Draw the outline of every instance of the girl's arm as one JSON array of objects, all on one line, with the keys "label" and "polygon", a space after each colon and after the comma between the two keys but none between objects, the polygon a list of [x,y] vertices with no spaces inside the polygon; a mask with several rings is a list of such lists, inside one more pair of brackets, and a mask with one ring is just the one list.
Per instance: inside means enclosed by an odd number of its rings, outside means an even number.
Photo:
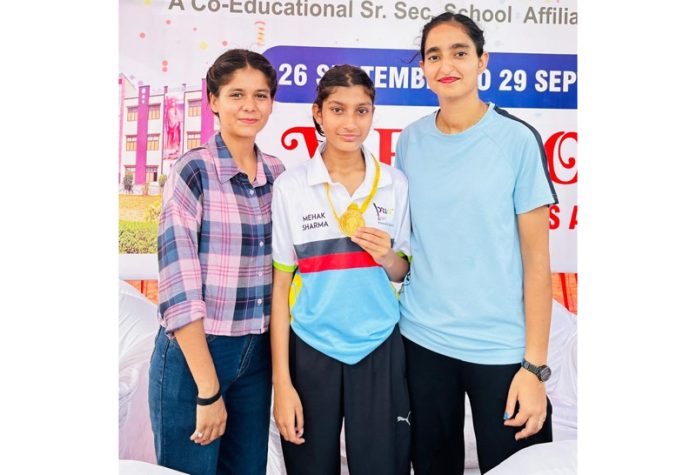
[{"label": "girl's arm", "polygon": [[[198,389],[198,397],[209,398],[215,395],[219,389],[219,382],[205,336],[203,323],[206,316],[206,307],[202,295],[202,283],[198,247],[198,232],[200,228],[202,209],[200,197],[191,189],[202,190],[203,186],[198,180],[200,175],[191,173],[192,167],[187,167],[185,180],[180,170],[174,170],[164,189],[162,210],[160,217],[158,237],[159,291],[160,310],[168,337],[175,338],[183,354]],[[227,416],[223,400],[221,398],[212,404],[205,406],[197,406],[196,427],[190,438],[194,442],[207,445],[223,434]],[[196,437],[197,432],[203,436]]]},{"label": "girl's arm", "polygon": [[[217,394],[220,388],[218,379],[212,358],[209,350],[204,331],[203,320],[197,320],[179,329],[175,333],[176,341],[181,349],[198,389],[198,397],[209,398]],[[216,402],[205,406],[197,405],[196,418],[196,429],[189,439],[202,445],[207,445],[223,435],[225,431],[227,416],[225,405],[222,396]],[[196,433],[203,433],[201,438],[196,437]]]},{"label": "girl's arm", "polygon": [[298,394],[292,384],[289,368],[289,325],[290,321],[289,304],[289,294],[294,273],[273,268],[272,305],[270,329],[272,360],[272,376],[274,391],[274,417],[281,436],[287,441],[299,445],[305,442],[303,435],[304,425],[302,405]]},{"label": "girl's arm", "polygon": [[352,240],[372,256],[375,261],[384,268],[391,282],[402,282],[409,269],[409,263],[407,259],[397,254],[391,247],[391,236],[387,233],[378,229],[370,227],[360,227],[353,236]]},{"label": "girl's arm", "polygon": [[406,257],[398,254],[390,248],[390,251],[388,259],[389,263],[385,262],[380,263],[388,274],[390,281],[398,283],[403,282],[405,275],[409,272],[410,265]]},{"label": "girl's arm", "polygon": [[410,267],[410,259],[406,256],[410,254],[410,236],[411,232],[410,211],[408,196],[408,183],[404,174],[397,170],[393,170],[395,200],[394,211],[394,226],[392,234],[373,227],[360,227],[351,239],[364,250],[370,254],[377,263],[383,267],[391,282],[402,282]]},{"label": "girl's arm", "polygon": [[[536,366],[547,364],[548,344],[551,318],[552,294],[549,249],[549,229],[548,206],[543,206],[517,216],[524,276],[524,297],[526,340],[525,359]],[[504,422],[505,425],[520,427],[525,424],[525,428],[514,436],[518,440],[531,436],[540,430],[544,422],[546,414],[546,391],[544,383],[528,370],[520,367],[511,384],[506,407],[507,415],[512,416],[517,401],[520,406],[517,416]]]},{"label": "girl's arm", "polygon": [[548,206],[544,206],[518,217],[518,223],[524,274],[524,295],[526,340],[525,359],[537,366],[547,364],[549,335],[550,329],[552,302],[552,287],[550,267]]}]

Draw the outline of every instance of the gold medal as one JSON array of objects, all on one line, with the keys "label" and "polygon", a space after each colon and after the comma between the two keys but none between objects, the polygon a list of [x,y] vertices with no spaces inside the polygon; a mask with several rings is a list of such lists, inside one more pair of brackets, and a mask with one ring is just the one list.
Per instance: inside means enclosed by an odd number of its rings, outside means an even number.
[{"label": "gold medal", "polygon": [[360,207],[355,203],[351,203],[343,214],[339,217],[336,212],[331,201],[329,185],[325,182],[325,188],[328,200],[333,214],[339,225],[341,232],[351,238],[359,228],[365,225],[363,214],[376,194],[380,176],[380,169],[379,162],[372,156],[376,167],[374,180],[371,191],[363,203]]},{"label": "gold medal", "polygon": [[352,237],[355,233],[357,229],[365,225],[365,221],[356,204],[355,203],[351,203],[346,211],[341,216],[339,220],[339,228],[346,236]]}]

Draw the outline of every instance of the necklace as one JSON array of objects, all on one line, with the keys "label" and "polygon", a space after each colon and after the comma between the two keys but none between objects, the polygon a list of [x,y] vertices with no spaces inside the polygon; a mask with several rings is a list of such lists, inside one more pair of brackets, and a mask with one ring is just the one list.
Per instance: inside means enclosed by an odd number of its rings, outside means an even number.
[{"label": "necklace", "polygon": [[360,207],[353,201],[339,218],[331,200],[329,184],[325,182],[325,188],[330,207],[333,214],[339,225],[341,232],[347,236],[352,237],[358,228],[365,225],[363,214],[366,210],[370,203],[376,193],[380,176],[380,169],[379,162],[372,156],[376,167],[374,180],[369,194]]}]

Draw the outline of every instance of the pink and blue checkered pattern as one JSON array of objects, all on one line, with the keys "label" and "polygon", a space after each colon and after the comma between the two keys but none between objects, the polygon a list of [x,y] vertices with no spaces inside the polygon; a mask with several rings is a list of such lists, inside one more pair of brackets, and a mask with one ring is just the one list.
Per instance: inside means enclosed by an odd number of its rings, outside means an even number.
[{"label": "pink and blue checkered pattern", "polygon": [[285,170],[281,160],[257,150],[257,170],[254,182],[250,183],[247,175],[238,168],[218,132],[204,146],[190,150],[173,165],[164,188],[158,235],[159,295],[161,322],[170,339],[176,330],[198,319],[204,319],[204,333],[229,336],[264,333],[268,330],[271,308],[271,280],[272,276],[271,243],[271,198],[273,180]]}]

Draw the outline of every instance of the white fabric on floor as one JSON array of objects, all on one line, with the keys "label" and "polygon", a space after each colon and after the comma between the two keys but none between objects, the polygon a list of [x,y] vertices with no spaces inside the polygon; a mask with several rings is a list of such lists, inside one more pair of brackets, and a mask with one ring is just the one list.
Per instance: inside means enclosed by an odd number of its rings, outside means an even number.
[{"label": "white fabric on floor", "polygon": [[136,460],[122,460],[119,461],[119,475],[187,475],[182,472],[174,470],[164,467]]},{"label": "white fabric on floor", "polygon": [[552,318],[549,343],[548,363],[552,370],[552,375],[547,384],[547,392],[554,408],[552,416],[554,441],[577,439],[577,317],[560,304],[554,300],[552,310]]},{"label": "white fabric on floor", "polygon": [[489,475],[577,475],[577,440],[565,440],[561,441],[535,445],[519,451],[488,472]]},{"label": "white fabric on floor", "polygon": [[119,286],[119,458],[139,460],[146,462],[156,463],[153,435],[150,423],[148,403],[148,380],[149,362],[154,344],[154,339],[159,327],[156,306],[128,283],[120,281]]}]

